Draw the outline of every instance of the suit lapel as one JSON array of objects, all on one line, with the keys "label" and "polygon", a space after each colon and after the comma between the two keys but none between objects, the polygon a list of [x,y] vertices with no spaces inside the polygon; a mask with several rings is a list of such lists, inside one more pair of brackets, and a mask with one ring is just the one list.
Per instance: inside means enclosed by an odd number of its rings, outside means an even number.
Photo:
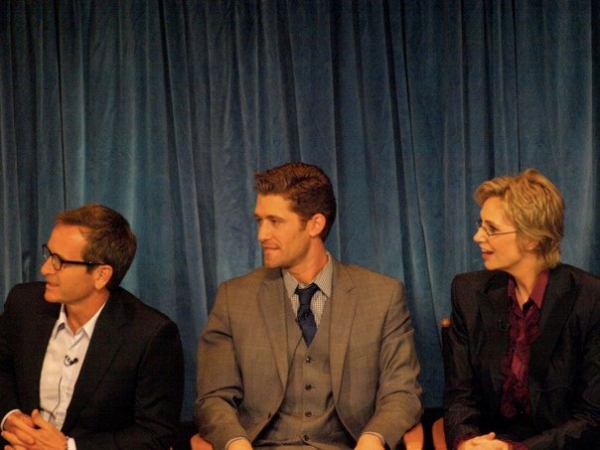
[{"label": "suit lapel", "polygon": [[[341,384],[345,359],[352,329],[355,313],[359,298],[354,292],[355,286],[351,278],[342,264],[333,257],[333,276],[331,306],[330,355],[330,365],[333,393],[337,397]],[[287,350],[287,336],[285,310],[284,302],[286,297],[280,271],[270,271],[263,282],[258,292],[257,297],[261,313],[273,351],[278,372],[284,387],[287,383],[289,364]]]},{"label": "suit lapel", "polygon": [[262,318],[266,328],[268,337],[272,347],[276,365],[283,387],[287,384],[289,362],[287,351],[287,336],[285,310],[285,306],[286,296],[282,278],[279,270],[273,270],[268,273],[258,291],[257,298]]},{"label": "suit lapel", "polygon": [[478,303],[482,317],[486,336],[486,344],[487,350],[483,356],[484,360],[483,367],[487,367],[493,384],[493,388],[496,393],[501,394],[503,379],[501,372],[501,362],[502,358],[507,352],[509,340],[509,335],[508,331],[509,327],[508,316],[510,308],[510,300],[508,296],[508,280],[506,274],[498,273],[491,277],[486,286],[484,291],[478,293]]},{"label": "suit lapel", "polygon": [[332,391],[335,398],[339,397],[339,392],[341,387],[344,365],[357,306],[359,299],[355,292],[355,286],[347,271],[341,263],[333,258],[333,276],[331,306],[330,351],[330,366],[332,385]]},{"label": "suit lapel", "polygon": [[573,284],[569,272],[562,266],[560,266],[551,271],[549,281],[544,298],[539,321],[540,335],[537,340],[533,343],[531,351],[530,374],[529,380],[542,382],[545,378],[548,367],[548,361],[566,321],[570,315],[577,293],[573,289]]},{"label": "suit lapel", "polygon": [[77,381],[71,402],[68,408],[63,430],[68,432],[73,425],[83,408],[89,401],[95,390],[109,368],[116,353],[121,346],[125,337],[124,328],[128,321],[126,315],[123,301],[118,292],[110,297],[99,317],[94,330],[82,368]]}]

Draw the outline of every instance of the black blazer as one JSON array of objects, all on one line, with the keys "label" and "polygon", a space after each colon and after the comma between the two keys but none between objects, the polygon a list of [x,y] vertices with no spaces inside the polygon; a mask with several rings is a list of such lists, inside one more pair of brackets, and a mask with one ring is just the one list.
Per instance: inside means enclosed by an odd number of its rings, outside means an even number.
[{"label": "black blazer", "polygon": [[[178,328],[168,317],[145,304],[124,289],[118,288],[110,297],[99,317],[68,408],[62,432],[76,440],[78,450],[127,448],[166,449],[174,443],[180,417],[183,393],[183,354]],[[11,410],[17,408],[28,414],[39,405],[40,376],[47,343],[60,311],[60,305],[44,301],[44,282],[16,285],[9,294],[0,321],[0,419]]]},{"label": "black blazer", "polygon": [[[551,271],[539,321],[541,334],[532,346],[529,379],[533,420],[531,432],[522,442],[532,449],[593,448],[599,443],[600,409],[600,278],[568,265],[560,265]],[[501,361],[509,346],[508,317],[510,306],[508,294],[508,276],[505,272],[480,271],[458,275],[452,282],[452,322],[449,332],[449,354],[445,361],[446,386],[444,396],[444,420],[447,443],[450,449],[456,438],[471,433],[479,435],[492,431],[502,432],[500,410],[502,391]]]}]

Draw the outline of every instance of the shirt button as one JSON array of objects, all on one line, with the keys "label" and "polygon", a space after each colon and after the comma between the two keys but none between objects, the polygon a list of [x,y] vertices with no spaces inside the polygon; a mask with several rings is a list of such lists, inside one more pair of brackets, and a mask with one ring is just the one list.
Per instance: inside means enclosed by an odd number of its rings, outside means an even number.
[{"label": "shirt button", "polygon": [[306,412],[304,413],[306,414],[304,414],[306,418],[308,418],[312,417],[312,412],[308,411]]}]

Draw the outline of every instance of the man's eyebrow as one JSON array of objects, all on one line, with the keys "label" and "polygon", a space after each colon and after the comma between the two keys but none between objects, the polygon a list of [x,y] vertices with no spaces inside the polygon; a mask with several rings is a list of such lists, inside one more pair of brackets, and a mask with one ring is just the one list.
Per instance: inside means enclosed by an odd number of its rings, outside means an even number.
[{"label": "man's eyebrow", "polygon": [[63,256],[58,253],[53,251],[48,244],[44,244],[50,253],[50,254],[55,255],[56,255],[62,258],[62,257]]},{"label": "man's eyebrow", "polygon": [[279,220],[283,220],[283,217],[277,215],[273,215],[261,216],[257,214],[253,214],[256,219],[267,219],[271,220],[275,219]]}]

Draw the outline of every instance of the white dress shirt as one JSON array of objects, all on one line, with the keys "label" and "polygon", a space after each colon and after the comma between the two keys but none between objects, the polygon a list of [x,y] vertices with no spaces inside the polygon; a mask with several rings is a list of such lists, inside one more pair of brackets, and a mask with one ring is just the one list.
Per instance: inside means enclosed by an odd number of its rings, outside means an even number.
[{"label": "white dress shirt", "polygon": [[68,325],[64,304],[62,305],[60,313],[52,332],[46,351],[40,379],[40,411],[43,418],[54,425],[60,430],[63,426],[66,415],[81,368],[84,361],[97,319],[104,306],[82,327],[74,333]]}]

